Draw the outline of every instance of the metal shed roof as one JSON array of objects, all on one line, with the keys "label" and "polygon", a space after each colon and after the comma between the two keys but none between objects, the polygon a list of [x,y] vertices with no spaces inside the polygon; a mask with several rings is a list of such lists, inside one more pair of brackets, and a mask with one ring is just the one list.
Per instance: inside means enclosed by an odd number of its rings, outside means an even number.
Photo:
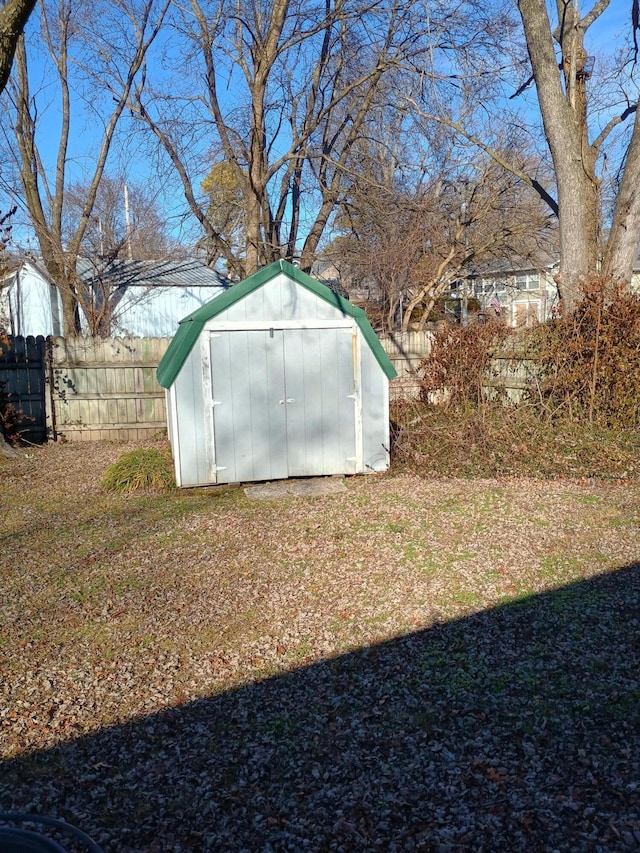
[{"label": "metal shed roof", "polygon": [[157,380],[162,387],[168,388],[172,385],[207,321],[213,318],[281,273],[285,275],[320,298],[339,309],[344,315],[353,317],[361,331],[364,338],[386,376],[391,379],[398,375],[369,322],[364,311],[332,291],[327,287],[301,271],[286,261],[276,261],[235,285],[180,321],[178,329],[157,369]]},{"label": "metal shed roof", "polygon": [[79,258],[77,269],[82,279],[89,284],[95,281],[106,282],[113,288],[125,288],[131,286],[162,287],[213,287],[228,288],[233,283],[218,272],[193,259],[132,260],[121,258],[93,261],[86,258]]}]

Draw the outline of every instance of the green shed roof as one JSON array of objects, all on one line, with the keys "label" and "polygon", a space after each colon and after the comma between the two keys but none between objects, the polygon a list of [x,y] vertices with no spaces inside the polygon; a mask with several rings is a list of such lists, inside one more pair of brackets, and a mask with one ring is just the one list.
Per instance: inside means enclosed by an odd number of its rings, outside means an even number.
[{"label": "green shed roof", "polygon": [[391,379],[398,375],[369,322],[364,311],[343,298],[321,283],[286,261],[276,261],[233,286],[180,321],[178,329],[157,369],[157,378],[160,385],[165,388],[169,388],[177,376],[207,321],[215,317],[232,305],[258,289],[282,272],[295,282],[337,308],[345,315],[353,317],[386,376]]}]

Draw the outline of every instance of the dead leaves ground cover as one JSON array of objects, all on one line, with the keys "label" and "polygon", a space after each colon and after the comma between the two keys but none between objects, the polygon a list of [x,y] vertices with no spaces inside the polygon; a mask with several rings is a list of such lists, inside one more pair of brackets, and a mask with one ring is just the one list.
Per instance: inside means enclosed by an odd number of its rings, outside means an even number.
[{"label": "dead leaves ground cover", "polygon": [[640,847],[640,572],[640,483],[534,479],[428,480],[405,474],[348,479],[345,496],[252,501],[236,488],[115,496],[100,487],[102,473],[128,446],[90,444],[46,446],[2,465],[0,645],[0,808],[55,814],[81,826],[111,851],[212,850],[244,851],[415,850],[626,850]]}]

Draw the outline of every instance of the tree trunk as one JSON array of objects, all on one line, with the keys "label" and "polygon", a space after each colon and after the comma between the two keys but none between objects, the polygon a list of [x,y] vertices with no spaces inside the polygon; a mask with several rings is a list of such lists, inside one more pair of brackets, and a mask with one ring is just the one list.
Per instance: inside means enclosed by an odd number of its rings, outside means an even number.
[{"label": "tree trunk", "polygon": [[10,74],[16,48],[20,36],[28,19],[36,4],[37,0],[9,0],[0,10],[0,92],[4,89]]},{"label": "tree trunk", "polygon": [[[560,25],[556,33],[552,33],[545,0],[518,0],[546,137],[553,161],[557,183],[561,258],[558,286],[564,310],[572,311],[580,297],[582,285],[596,269],[598,242],[598,182],[595,175],[596,150],[589,144],[587,134],[586,88],[584,34],[576,4],[558,0]],[[561,78],[553,42],[554,35],[560,45],[562,54]]]},{"label": "tree trunk", "polygon": [[560,266],[557,283],[564,310],[570,311],[574,308],[581,297],[583,286],[597,270],[598,230],[598,188],[593,178],[588,176],[578,155],[577,159],[572,159],[572,152],[569,150],[557,158],[556,170],[558,190],[560,256]]},{"label": "tree trunk", "polygon": [[245,272],[247,277],[258,271],[261,265],[260,257],[261,237],[261,225],[260,206],[259,202],[253,193],[247,201],[247,222],[246,245]]},{"label": "tree trunk", "polygon": [[71,288],[61,283],[59,286],[63,310],[63,332],[65,337],[73,337],[80,334],[79,309],[77,297]]},{"label": "tree trunk", "polygon": [[633,133],[627,153],[625,170],[618,192],[612,225],[603,261],[602,272],[604,276],[617,282],[627,284],[631,281],[633,266],[637,256],[640,224],[640,113],[636,111]]}]

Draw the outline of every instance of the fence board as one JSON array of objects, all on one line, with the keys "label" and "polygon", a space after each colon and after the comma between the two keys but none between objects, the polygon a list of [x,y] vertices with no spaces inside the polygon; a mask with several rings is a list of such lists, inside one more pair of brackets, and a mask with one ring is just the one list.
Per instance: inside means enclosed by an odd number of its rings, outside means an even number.
[{"label": "fence board", "polygon": [[[384,334],[380,338],[381,343],[399,375],[390,382],[390,399],[410,398],[418,395],[420,383],[416,373],[421,363],[430,353],[433,340],[433,332],[429,331],[418,332],[411,331]],[[535,386],[540,369],[539,365],[523,353],[520,338],[506,340],[500,353],[492,359],[491,376],[487,378],[487,390],[491,389],[505,391],[507,399],[516,402],[522,397],[523,390]]]},{"label": "fence board", "polygon": [[75,339],[51,338],[52,416],[57,434],[73,441],[87,441],[101,439],[124,440],[145,438],[166,428],[165,401],[164,391],[156,382],[156,368],[170,342],[169,338],[157,339],[123,338],[103,339],[79,338]]},{"label": "fence board", "polygon": [[407,332],[391,332],[380,336],[380,341],[396,370],[398,375],[390,383],[390,400],[417,396],[419,389],[419,383],[416,372],[423,360],[429,355],[434,334],[430,331],[409,331]]},{"label": "fence board", "polygon": [[[104,339],[79,338],[75,339],[51,338],[48,342],[48,369],[44,357],[47,345],[44,339],[16,339],[14,350],[0,356],[0,382],[6,378],[8,366],[12,372],[14,389],[19,387],[25,401],[22,405],[24,412],[30,394],[39,399],[42,440],[46,440],[47,430],[51,437],[62,436],[71,441],[143,439],[166,428],[165,393],[156,381],[156,369],[171,339],[114,338]],[[416,372],[431,350],[433,332],[390,333],[380,337],[381,343],[399,375],[390,382],[390,399],[416,396],[420,387]],[[491,383],[509,389],[509,396],[514,398],[535,373],[536,367],[521,357],[515,348],[513,352],[507,351],[494,361]],[[31,369],[39,363],[40,386],[28,370],[16,369],[15,364],[30,359]],[[45,380],[49,391],[45,394]]]}]

